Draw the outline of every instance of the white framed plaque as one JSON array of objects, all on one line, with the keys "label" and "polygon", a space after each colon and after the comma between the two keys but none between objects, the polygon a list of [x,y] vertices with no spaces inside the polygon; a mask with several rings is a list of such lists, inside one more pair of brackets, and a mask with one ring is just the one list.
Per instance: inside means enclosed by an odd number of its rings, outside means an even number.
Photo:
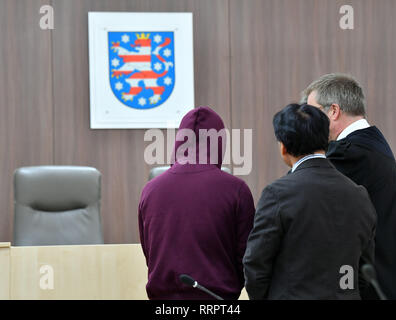
[{"label": "white framed plaque", "polygon": [[178,127],[184,114],[194,107],[193,33],[192,26],[192,13],[140,13],[118,12],[88,12],[89,30],[90,101],[90,123],[91,129],[115,128],[163,128]]}]

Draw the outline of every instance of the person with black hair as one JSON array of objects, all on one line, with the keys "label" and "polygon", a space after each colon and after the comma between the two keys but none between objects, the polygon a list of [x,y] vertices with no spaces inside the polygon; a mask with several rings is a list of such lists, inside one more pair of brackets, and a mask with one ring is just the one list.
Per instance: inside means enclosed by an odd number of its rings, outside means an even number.
[{"label": "person with black hair", "polygon": [[356,184],[333,167],[325,155],[329,139],[329,119],[321,110],[309,105],[290,104],[274,116],[273,123],[275,133],[283,160],[291,169],[290,173],[267,186],[263,191],[257,206],[253,229],[249,236],[246,251],[243,259],[245,280],[245,286],[250,299],[361,299],[360,290],[368,285],[360,275],[360,266],[364,263],[374,263],[374,242],[376,222],[376,213],[365,188]]}]

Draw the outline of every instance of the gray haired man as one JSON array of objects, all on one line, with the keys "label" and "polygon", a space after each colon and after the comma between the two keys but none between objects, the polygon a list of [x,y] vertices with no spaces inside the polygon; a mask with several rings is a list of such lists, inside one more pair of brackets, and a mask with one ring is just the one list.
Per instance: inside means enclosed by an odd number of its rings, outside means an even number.
[{"label": "gray haired man", "polygon": [[[341,74],[326,74],[309,85],[303,92],[303,101],[319,108],[326,113],[330,120],[330,143],[326,156],[338,170],[358,184],[366,187],[377,213],[377,220],[375,265],[378,275],[379,282],[388,298],[396,300],[396,162],[391,149],[386,140],[378,128],[370,125],[366,119],[366,105],[363,90],[357,81],[349,75]],[[362,293],[362,298],[370,299],[376,298],[373,292]]]}]

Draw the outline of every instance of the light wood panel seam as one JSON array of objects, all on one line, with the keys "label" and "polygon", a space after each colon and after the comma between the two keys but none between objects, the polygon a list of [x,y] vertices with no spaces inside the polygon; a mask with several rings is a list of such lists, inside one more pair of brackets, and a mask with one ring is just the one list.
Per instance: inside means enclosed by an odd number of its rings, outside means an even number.
[{"label": "light wood panel seam", "polygon": [[12,288],[11,282],[12,270],[11,272],[12,266],[12,260],[11,249],[11,245],[8,250],[9,250],[9,262],[8,277],[9,281],[8,286],[8,299],[11,300],[12,300],[11,294],[12,294],[11,286]]},{"label": "light wood panel seam", "polygon": [[[229,104],[230,130],[230,140],[232,136],[233,123],[232,110],[232,48],[231,43],[232,39],[231,34],[231,0],[228,0],[228,35],[229,55],[228,59],[229,63]],[[230,152],[231,158],[232,160],[232,143],[229,144],[230,148]],[[233,172],[234,165],[233,167],[233,162],[231,159],[230,164],[231,169]]]},{"label": "light wood panel seam", "polygon": [[[55,135],[56,134],[55,127],[55,107],[54,76],[54,44],[53,37],[54,29],[48,31],[50,31],[50,48],[51,70],[51,93],[52,93],[51,97],[52,101],[51,100],[52,116],[52,164],[55,165],[55,145],[56,147],[55,140],[56,142]],[[50,4],[53,9],[54,5],[53,0],[50,0]],[[55,11],[54,13],[54,27],[55,29]]]}]

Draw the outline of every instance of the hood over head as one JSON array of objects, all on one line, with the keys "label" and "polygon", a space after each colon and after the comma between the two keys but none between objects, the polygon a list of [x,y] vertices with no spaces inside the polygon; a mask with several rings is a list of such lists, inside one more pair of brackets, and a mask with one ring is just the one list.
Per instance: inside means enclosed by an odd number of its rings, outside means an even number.
[{"label": "hood over head", "polygon": [[226,133],[223,121],[220,116],[209,107],[198,107],[188,112],[183,118],[177,133],[172,159],[181,164],[215,164],[219,169],[221,167],[226,147]]}]

